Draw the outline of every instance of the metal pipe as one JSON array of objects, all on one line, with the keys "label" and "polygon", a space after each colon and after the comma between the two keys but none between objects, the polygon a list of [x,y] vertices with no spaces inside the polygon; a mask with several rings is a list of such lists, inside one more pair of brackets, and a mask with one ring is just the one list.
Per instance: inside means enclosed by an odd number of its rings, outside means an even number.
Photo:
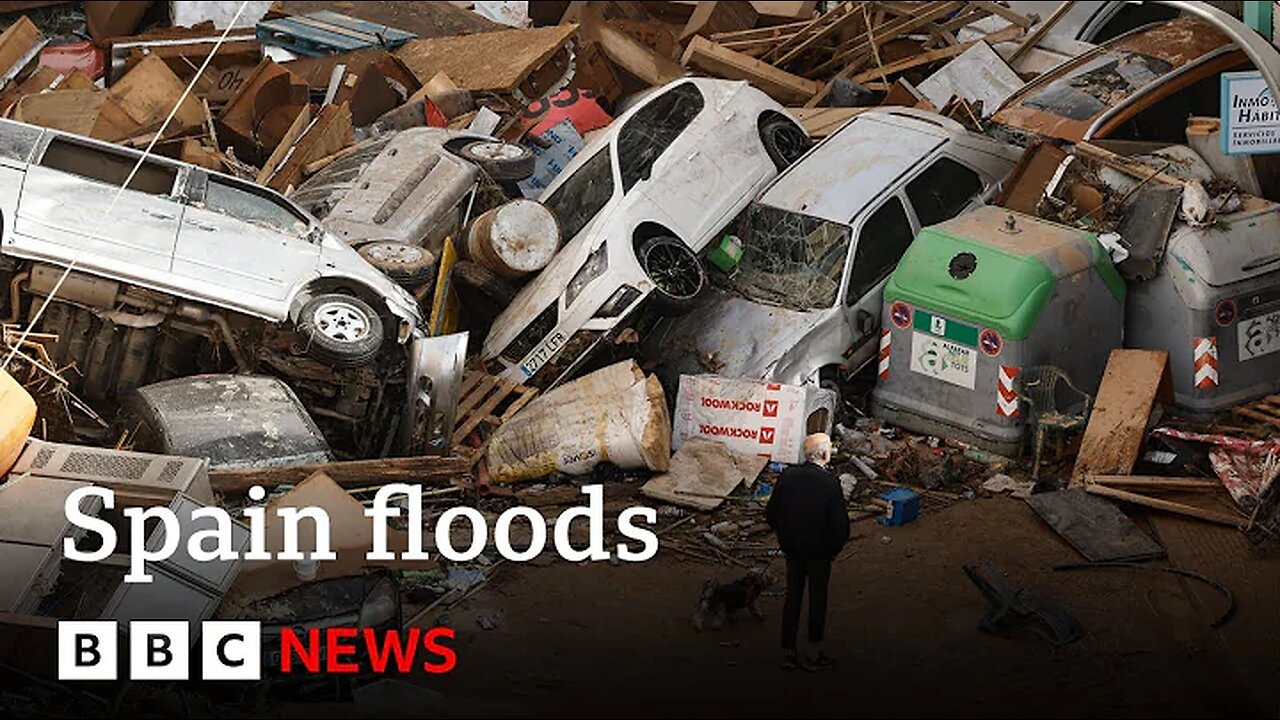
[{"label": "metal pipe", "polygon": [[15,324],[19,322],[21,314],[20,308],[21,300],[21,284],[29,280],[31,276],[30,269],[14,276],[10,284],[10,288],[11,316],[5,320],[6,324]]}]

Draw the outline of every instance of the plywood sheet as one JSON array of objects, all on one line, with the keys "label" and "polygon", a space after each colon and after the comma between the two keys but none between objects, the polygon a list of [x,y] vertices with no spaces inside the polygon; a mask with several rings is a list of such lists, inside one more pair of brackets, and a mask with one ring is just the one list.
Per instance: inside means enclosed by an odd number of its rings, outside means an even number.
[{"label": "plywood sheet", "polygon": [[1072,487],[1082,485],[1086,475],[1127,475],[1131,473],[1139,454],[1150,414],[1157,400],[1169,403],[1172,399],[1172,387],[1168,364],[1168,353],[1164,351],[1118,349],[1112,351],[1083,438],[1071,480]]},{"label": "plywood sheet", "polygon": [[395,53],[424,84],[438,72],[444,72],[461,88],[473,91],[506,92],[520,84],[526,77],[545,62],[576,33],[577,25],[558,25],[543,28],[507,30],[470,35],[415,40],[408,43]]},{"label": "plywood sheet", "polygon": [[641,491],[645,496],[674,504],[701,510],[712,510],[719,506],[730,493],[742,483],[752,484],[767,462],[764,456],[729,452],[721,442],[692,437],[686,441],[672,458],[669,472],[655,477],[642,486]]}]

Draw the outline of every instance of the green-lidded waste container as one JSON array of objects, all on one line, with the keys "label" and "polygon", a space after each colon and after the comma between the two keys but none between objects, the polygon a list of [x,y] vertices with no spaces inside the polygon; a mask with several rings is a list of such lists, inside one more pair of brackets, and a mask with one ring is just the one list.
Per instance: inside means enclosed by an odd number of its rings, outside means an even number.
[{"label": "green-lidded waste container", "polygon": [[[920,231],[885,286],[877,383],[872,398],[872,414],[907,430],[961,440],[996,453],[1012,455],[1018,451],[1028,410],[1017,396],[1017,378],[1024,368],[1049,364],[1061,368],[1079,390],[1095,395],[1111,350],[1123,344],[1125,284],[1094,234],[988,205]],[[1059,410],[1069,411],[1072,395],[1064,392]]]}]

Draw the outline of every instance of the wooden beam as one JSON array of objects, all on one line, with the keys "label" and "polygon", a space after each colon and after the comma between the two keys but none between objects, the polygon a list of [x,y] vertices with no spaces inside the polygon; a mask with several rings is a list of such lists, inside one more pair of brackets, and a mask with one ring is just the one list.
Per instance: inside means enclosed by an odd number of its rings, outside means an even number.
[{"label": "wooden beam", "polygon": [[1185,504],[1150,497],[1097,484],[1085,484],[1085,490],[1089,493],[1151,508],[1243,529],[1247,521],[1245,518]]},{"label": "wooden beam", "polygon": [[1085,479],[1086,484],[1090,483],[1111,486],[1119,486],[1131,488],[1144,488],[1154,491],[1164,490],[1171,491],[1214,491],[1223,489],[1222,483],[1216,479],[1189,477],[1141,476],[1111,475],[1088,475]]},{"label": "wooden beam", "polygon": [[696,3],[694,10],[679,37],[681,43],[695,36],[705,37],[713,34],[738,30],[752,29],[760,17],[751,3],[745,0],[714,0]]},{"label": "wooden beam", "polygon": [[[851,20],[861,16],[862,2],[845,2],[813,21],[816,30],[793,47],[790,40],[779,45],[774,51],[774,57],[769,58],[774,65],[781,66],[798,57],[816,43],[828,37],[840,29]],[[803,30],[795,35],[792,39],[803,36]]]},{"label": "wooden beam", "polygon": [[970,4],[988,12],[989,13],[998,15],[1012,23],[1024,28],[1030,28],[1038,20],[1038,16],[1033,14],[1029,16],[1021,14],[998,2],[994,2],[982,0],[973,0]]},{"label": "wooden beam", "polygon": [[1048,18],[1034,29],[1030,33],[1005,61],[1012,66],[1015,61],[1028,50],[1039,42],[1057,22],[1061,20],[1074,4],[1074,0],[1067,0],[1059,5]]},{"label": "wooden beam", "polygon": [[268,488],[283,484],[296,484],[321,470],[342,487],[357,487],[398,482],[414,484],[443,483],[468,475],[468,459],[461,457],[420,456],[416,457],[345,461],[306,464],[281,467],[260,467],[228,470],[218,469],[209,471],[211,486],[215,491],[225,494],[243,493],[253,486],[258,485]]},{"label": "wooden beam", "polygon": [[1011,26],[979,39],[950,46],[927,52],[858,74],[852,77],[853,82],[858,83],[877,78],[886,79],[889,75],[957,56],[976,44],[983,42],[1001,42],[1021,35],[1022,29],[1016,26]]},{"label": "wooden beam", "polygon": [[[873,25],[866,31],[867,39],[860,41],[852,40],[848,43],[851,47],[838,49],[830,60],[814,68],[810,74],[821,75],[827,71],[858,60],[861,56],[890,41],[925,26],[940,17],[961,7],[961,2],[935,2],[922,5],[915,14],[877,26]],[[856,45],[851,44],[856,41]]]},{"label": "wooden beam", "polygon": [[1185,186],[1184,182],[1174,177],[1161,172],[1143,163],[1128,158],[1083,140],[1074,146],[1075,154],[1093,160],[1138,179],[1181,187]]},{"label": "wooden beam", "polygon": [[805,20],[787,24],[735,31],[715,33],[709,37],[713,41],[722,44],[729,42],[754,41],[763,41],[776,40],[783,36],[788,36],[810,25],[812,20]]},{"label": "wooden beam", "polygon": [[800,101],[812,96],[821,89],[821,84],[786,72],[747,55],[724,48],[698,35],[691,40],[681,62],[688,67],[693,67],[715,76],[737,80],[746,80],[778,101],[783,103]]}]

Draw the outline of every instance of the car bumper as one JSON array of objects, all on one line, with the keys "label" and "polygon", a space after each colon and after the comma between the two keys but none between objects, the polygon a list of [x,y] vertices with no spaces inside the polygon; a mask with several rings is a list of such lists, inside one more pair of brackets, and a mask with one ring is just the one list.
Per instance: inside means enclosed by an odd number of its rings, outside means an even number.
[{"label": "car bumper", "polygon": [[408,348],[409,361],[406,379],[406,399],[398,441],[403,453],[410,455],[442,455],[449,452],[455,427],[457,407],[460,398],[468,339],[468,334],[464,332],[430,338],[416,330]]}]

